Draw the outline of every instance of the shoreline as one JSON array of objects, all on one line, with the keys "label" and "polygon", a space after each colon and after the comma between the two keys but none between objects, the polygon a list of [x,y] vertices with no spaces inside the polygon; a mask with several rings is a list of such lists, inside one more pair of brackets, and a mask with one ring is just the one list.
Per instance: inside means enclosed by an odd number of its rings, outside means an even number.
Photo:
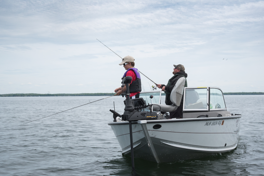
[{"label": "shoreline", "polygon": [[[64,93],[52,94],[48,94],[30,93],[12,93],[8,94],[0,94],[0,97],[40,97],[63,96],[112,96],[115,94],[113,93]],[[264,95],[264,92],[227,92],[223,94],[226,95]],[[165,95],[163,92],[162,95]]]}]

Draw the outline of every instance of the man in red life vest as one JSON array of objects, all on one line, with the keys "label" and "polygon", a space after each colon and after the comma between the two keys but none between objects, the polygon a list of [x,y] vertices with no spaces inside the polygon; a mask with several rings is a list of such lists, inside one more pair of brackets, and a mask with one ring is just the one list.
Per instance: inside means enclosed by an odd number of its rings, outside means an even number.
[{"label": "man in red life vest", "polygon": [[[121,63],[118,65],[123,65],[126,71],[122,78],[123,79],[124,77],[131,76],[132,78],[132,80],[129,86],[130,94],[130,98],[139,98],[139,95],[141,91],[141,79],[140,75],[138,71],[138,69],[134,68],[135,64],[135,60],[134,58],[130,56],[127,56],[123,58]],[[126,86],[122,87],[124,88],[120,87],[116,89],[115,88],[116,95],[120,95],[122,93],[126,91]]]}]

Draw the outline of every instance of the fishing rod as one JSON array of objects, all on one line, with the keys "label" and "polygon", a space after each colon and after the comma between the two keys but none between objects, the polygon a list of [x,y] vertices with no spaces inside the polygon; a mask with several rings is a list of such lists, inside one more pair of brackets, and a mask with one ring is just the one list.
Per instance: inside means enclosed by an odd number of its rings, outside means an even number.
[{"label": "fishing rod", "polygon": [[[115,54],[122,59],[123,59],[123,58],[111,49],[103,43],[98,39],[96,39],[111,51]],[[148,79],[152,82],[157,86],[157,83],[156,83],[144,74],[140,71],[138,70],[141,74],[142,74]]]},{"label": "fishing rod", "polygon": [[148,79],[152,82],[157,86],[157,85],[158,84],[153,81],[140,71],[138,70],[141,74],[142,74]]},{"label": "fishing rod", "polygon": [[124,59],[116,53],[103,43],[98,39],[97,40],[110,50],[122,59]]},{"label": "fishing rod", "polygon": [[22,124],[23,125],[30,123],[34,121],[36,121],[46,118],[48,118],[55,115],[68,111],[74,109],[87,105],[93,103],[106,99],[111,97],[116,96],[116,94],[111,96],[110,96],[96,100],[91,102],[80,105],[69,109],[58,112],[44,117],[29,121]]}]

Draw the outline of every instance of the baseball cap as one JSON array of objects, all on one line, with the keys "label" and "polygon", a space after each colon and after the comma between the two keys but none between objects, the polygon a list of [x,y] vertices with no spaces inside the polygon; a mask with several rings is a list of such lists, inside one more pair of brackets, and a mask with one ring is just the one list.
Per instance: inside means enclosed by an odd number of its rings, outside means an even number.
[{"label": "baseball cap", "polygon": [[118,65],[122,65],[127,62],[133,62],[136,60],[134,58],[130,56],[127,56],[123,58],[121,63]]},{"label": "baseball cap", "polygon": [[179,64],[178,65],[174,65],[174,67],[180,70],[185,71],[185,67],[183,65]]}]

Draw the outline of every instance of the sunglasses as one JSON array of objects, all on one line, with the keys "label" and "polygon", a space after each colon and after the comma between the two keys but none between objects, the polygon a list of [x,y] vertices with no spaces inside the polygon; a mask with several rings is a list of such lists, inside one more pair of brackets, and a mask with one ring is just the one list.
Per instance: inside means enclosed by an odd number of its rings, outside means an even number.
[{"label": "sunglasses", "polygon": [[123,66],[127,65],[129,63],[124,63]]}]

